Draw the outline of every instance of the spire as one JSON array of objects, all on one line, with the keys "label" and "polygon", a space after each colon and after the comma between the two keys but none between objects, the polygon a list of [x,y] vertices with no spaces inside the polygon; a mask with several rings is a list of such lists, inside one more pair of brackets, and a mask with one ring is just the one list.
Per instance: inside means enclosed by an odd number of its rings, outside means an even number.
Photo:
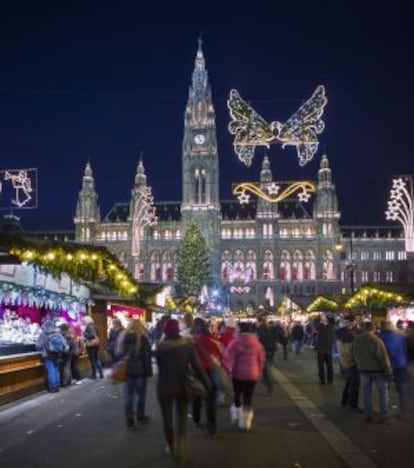
[{"label": "spire", "polygon": [[90,161],[88,157],[88,159],[85,168],[84,173],[84,177],[93,177],[93,174]]},{"label": "spire", "polygon": [[205,67],[205,60],[202,47],[203,43],[202,38],[198,38],[198,49],[196,54],[194,70],[192,76],[192,86],[193,92],[201,97],[205,95],[205,93],[209,91],[208,86],[208,75],[207,71]]},{"label": "spire", "polygon": [[260,175],[260,181],[263,182],[270,182],[272,179],[272,172],[270,167],[270,163],[268,155],[268,153],[266,153],[263,159],[261,172]]},{"label": "spire", "polygon": [[135,186],[137,186],[146,185],[147,179],[145,172],[145,169],[143,163],[143,154],[141,151],[140,155],[139,160],[136,171],[135,182]]},{"label": "spire", "polygon": [[332,181],[332,179],[331,170],[329,166],[329,161],[326,154],[324,154],[321,159],[320,166],[320,168],[318,172],[318,179],[319,187],[326,187],[331,185]]}]

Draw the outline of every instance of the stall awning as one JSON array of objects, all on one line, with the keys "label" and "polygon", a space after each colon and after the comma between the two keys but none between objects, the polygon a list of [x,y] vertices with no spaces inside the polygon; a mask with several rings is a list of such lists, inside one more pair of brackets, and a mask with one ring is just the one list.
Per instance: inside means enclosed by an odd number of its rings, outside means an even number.
[{"label": "stall awning", "polygon": [[131,318],[144,315],[145,313],[145,309],[125,305],[121,304],[108,304],[107,310],[109,316],[112,316],[119,312],[126,314]]}]

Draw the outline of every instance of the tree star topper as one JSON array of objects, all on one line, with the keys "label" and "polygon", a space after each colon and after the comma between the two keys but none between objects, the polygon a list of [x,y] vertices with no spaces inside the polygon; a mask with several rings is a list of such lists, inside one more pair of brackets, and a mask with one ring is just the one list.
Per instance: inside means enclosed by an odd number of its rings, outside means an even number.
[{"label": "tree star topper", "polygon": [[227,103],[230,113],[231,120],[228,126],[229,132],[235,136],[233,144],[235,151],[239,158],[246,166],[250,166],[253,158],[256,146],[264,146],[268,147],[272,144],[281,144],[283,149],[287,146],[295,146],[299,160],[299,165],[302,166],[311,161],[318,148],[319,142],[317,137],[324,129],[324,123],[321,118],[327,103],[324,85],[319,85],[311,97],[284,123],[277,121],[268,123],[248,104],[242,99],[237,89],[232,89]]}]

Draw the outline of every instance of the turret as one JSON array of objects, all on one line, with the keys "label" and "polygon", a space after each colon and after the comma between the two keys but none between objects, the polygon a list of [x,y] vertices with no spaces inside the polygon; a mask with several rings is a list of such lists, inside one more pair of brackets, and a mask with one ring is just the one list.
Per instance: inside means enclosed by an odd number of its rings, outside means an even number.
[{"label": "turret", "polygon": [[98,196],[95,190],[95,183],[90,162],[88,161],[85,168],[82,180],[82,187],[79,193],[76,209],[76,214],[74,219],[75,229],[75,240],[78,242],[92,243],[95,239],[96,231],[96,226],[100,221],[100,211],[98,203]]}]

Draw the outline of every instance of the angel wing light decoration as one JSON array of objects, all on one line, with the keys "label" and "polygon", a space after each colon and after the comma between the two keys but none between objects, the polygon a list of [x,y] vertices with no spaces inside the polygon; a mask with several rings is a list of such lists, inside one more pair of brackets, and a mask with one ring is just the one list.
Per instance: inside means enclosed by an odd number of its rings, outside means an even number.
[{"label": "angel wing light decoration", "polygon": [[240,160],[247,166],[251,165],[256,146],[263,146],[268,147],[272,144],[281,144],[283,149],[287,146],[295,146],[299,160],[299,165],[303,166],[312,159],[318,148],[319,142],[317,137],[324,129],[324,123],[322,117],[327,101],[324,85],[319,85],[311,97],[284,123],[276,121],[268,123],[247,103],[241,97],[236,89],[231,90],[227,105],[229,109],[231,120],[228,126],[229,131],[234,137],[234,149]]}]

